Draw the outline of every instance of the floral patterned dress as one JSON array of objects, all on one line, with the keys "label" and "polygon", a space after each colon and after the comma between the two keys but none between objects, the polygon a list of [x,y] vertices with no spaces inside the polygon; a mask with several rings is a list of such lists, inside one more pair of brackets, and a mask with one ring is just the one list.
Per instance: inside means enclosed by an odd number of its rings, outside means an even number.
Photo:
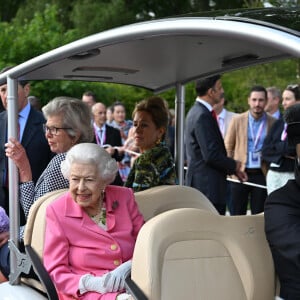
[{"label": "floral patterned dress", "polygon": [[144,152],[136,159],[132,168],[124,185],[131,188],[136,192],[144,190],[155,186],[164,185],[173,185],[177,184],[177,180],[174,161],[168,147],[164,143],[160,143],[160,144],[153,148]]}]

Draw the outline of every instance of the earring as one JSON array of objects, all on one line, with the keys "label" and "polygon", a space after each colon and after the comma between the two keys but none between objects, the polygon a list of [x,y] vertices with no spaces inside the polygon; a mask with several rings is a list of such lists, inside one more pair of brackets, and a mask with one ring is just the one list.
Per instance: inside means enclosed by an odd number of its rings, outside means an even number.
[{"label": "earring", "polygon": [[156,145],[159,145],[161,142],[161,138],[159,137],[156,142]]}]

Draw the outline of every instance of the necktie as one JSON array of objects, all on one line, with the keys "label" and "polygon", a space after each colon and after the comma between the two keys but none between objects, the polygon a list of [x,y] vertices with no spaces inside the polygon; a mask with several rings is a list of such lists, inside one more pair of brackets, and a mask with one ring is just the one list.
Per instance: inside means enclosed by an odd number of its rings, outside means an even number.
[{"label": "necktie", "polygon": [[217,116],[215,111],[213,109],[211,112],[213,118],[217,121]]},{"label": "necktie", "polygon": [[103,131],[101,128],[99,131],[98,129],[98,135],[101,147],[102,145],[103,147],[103,133],[102,135]]}]

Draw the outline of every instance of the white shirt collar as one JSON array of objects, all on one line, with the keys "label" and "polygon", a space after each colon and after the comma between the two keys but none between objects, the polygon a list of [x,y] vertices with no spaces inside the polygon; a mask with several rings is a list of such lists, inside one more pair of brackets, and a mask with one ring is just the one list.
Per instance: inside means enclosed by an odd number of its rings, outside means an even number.
[{"label": "white shirt collar", "polygon": [[95,126],[93,127],[100,131],[101,129],[103,133],[104,132],[106,131],[106,124],[103,124],[102,127],[98,127],[95,123],[95,121],[93,125]]},{"label": "white shirt collar", "polygon": [[209,111],[212,111],[213,108],[212,107],[209,103],[199,97],[197,97],[196,100],[197,101],[204,105]]}]

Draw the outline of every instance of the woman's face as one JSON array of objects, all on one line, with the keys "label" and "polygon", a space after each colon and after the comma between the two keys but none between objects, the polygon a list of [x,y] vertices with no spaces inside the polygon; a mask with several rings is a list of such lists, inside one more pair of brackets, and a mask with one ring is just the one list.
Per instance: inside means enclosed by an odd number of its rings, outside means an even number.
[{"label": "woman's face", "polygon": [[164,132],[165,132],[164,128],[157,128],[155,124],[152,119],[152,116],[147,112],[143,111],[139,111],[135,114],[133,122],[134,130],[134,138],[136,146],[141,150],[139,151],[144,152],[154,147],[155,147],[157,141],[162,138]]},{"label": "woman's face", "polygon": [[121,123],[124,122],[126,115],[124,107],[122,105],[118,105],[114,107],[113,118],[117,123]]},{"label": "woman's face", "polygon": [[295,96],[293,92],[289,90],[284,90],[282,96],[282,105],[285,111],[288,107],[289,107],[293,105],[296,101]]},{"label": "woman's face", "polygon": [[100,178],[98,172],[97,167],[93,164],[86,164],[73,162],[71,166],[70,173],[69,184],[69,190],[74,201],[85,210],[88,214],[93,215],[97,214],[99,212],[101,196],[101,192],[105,187]]},{"label": "woman's face", "polygon": [[[57,129],[56,135],[52,129],[52,133],[51,130],[46,130],[45,135],[48,141],[48,143],[52,152],[57,153],[62,153],[67,151],[74,145],[76,140],[74,137],[70,137],[66,130],[67,129]],[[66,126],[63,126],[62,117],[61,115],[54,115],[56,116],[52,116],[48,117],[46,124],[47,128],[61,128]]]}]

